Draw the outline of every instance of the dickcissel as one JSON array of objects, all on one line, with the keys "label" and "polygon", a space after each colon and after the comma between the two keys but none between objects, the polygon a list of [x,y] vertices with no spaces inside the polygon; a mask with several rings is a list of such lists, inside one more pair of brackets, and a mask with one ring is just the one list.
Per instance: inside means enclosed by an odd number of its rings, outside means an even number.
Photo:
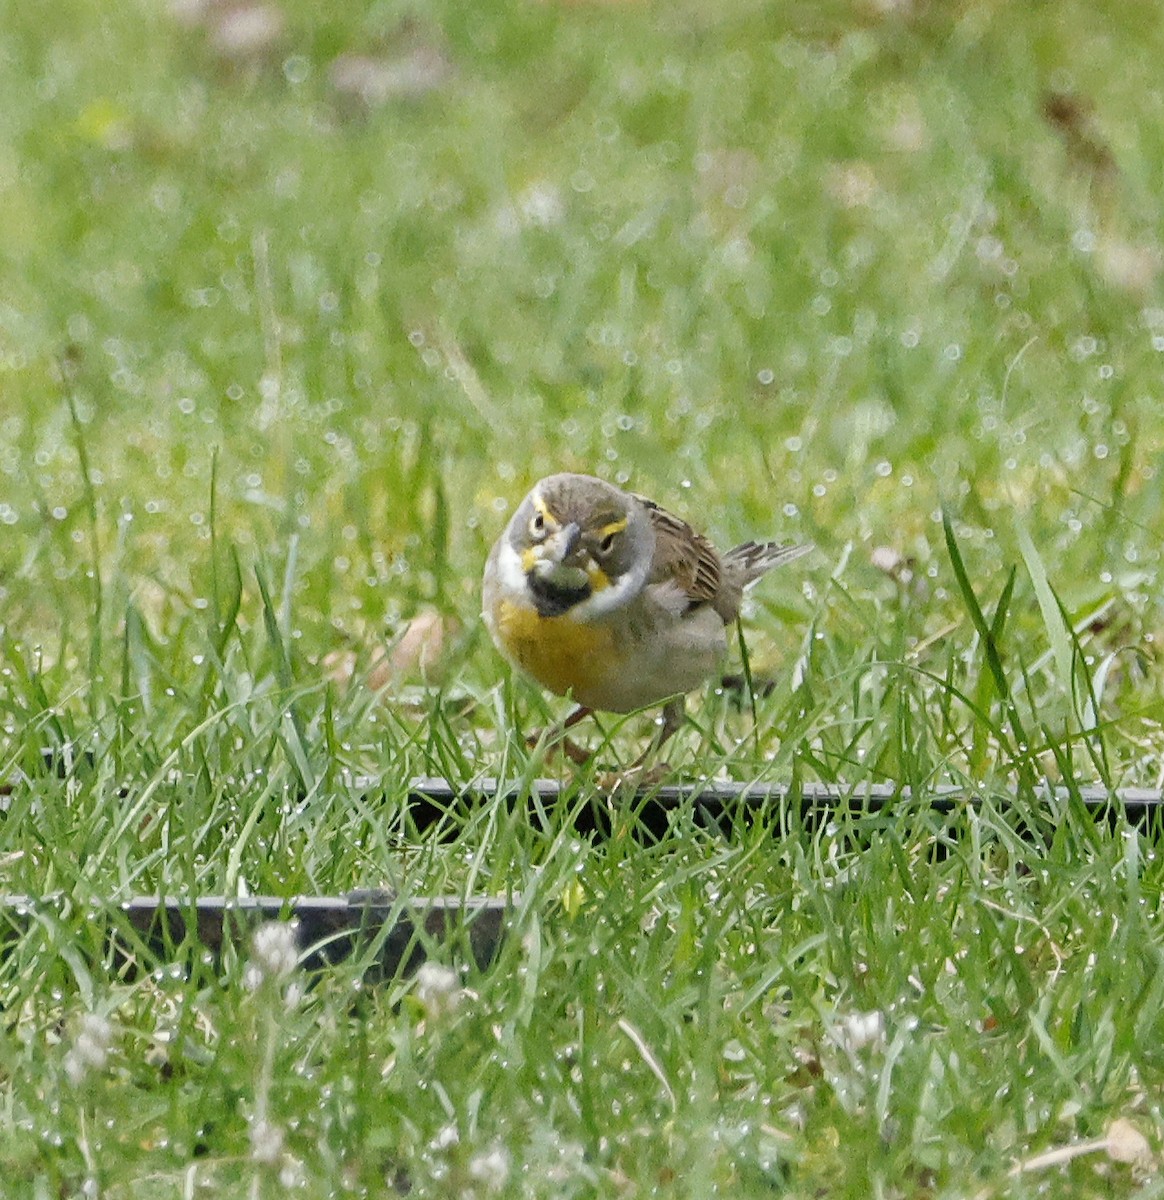
[{"label": "dickcissel", "polygon": [[[510,662],[553,693],[571,696],[578,706],[565,721],[564,730],[594,710],[622,713],[664,704],[663,720],[648,753],[656,751],[682,722],[684,695],[718,674],[727,651],[726,626],[738,617],[744,592],[770,569],[802,557],[811,546],[748,541],[723,554],[684,521],[648,499],[592,476],[557,473],[538,482],[524,499],[489,554],[483,578],[483,617],[495,644]],[[585,757],[567,742],[573,757]]]}]

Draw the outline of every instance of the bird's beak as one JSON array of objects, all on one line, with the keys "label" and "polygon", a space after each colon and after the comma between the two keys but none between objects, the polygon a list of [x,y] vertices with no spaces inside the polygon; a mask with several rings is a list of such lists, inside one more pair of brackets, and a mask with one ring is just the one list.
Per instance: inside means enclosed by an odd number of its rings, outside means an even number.
[{"label": "bird's beak", "polygon": [[577,523],[571,523],[562,527],[543,542],[543,557],[556,564],[568,564],[577,551],[582,533]]},{"label": "bird's beak", "polygon": [[589,576],[580,560],[581,529],[575,522],[562,527],[545,539],[538,548],[538,554],[532,569],[542,581],[567,592],[590,586]]}]

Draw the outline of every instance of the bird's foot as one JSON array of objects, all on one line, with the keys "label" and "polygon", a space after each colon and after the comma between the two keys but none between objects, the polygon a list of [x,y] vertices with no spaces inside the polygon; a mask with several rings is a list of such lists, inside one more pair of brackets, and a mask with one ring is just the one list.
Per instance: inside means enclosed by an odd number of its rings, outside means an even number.
[{"label": "bird's foot", "polygon": [[603,773],[596,781],[598,789],[604,794],[611,795],[622,790],[637,792],[649,791],[666,782],[673,774],[672,768],[665,762],[650,764],[633,764],[621,770]]},{"label": "bird's foot", "polygon": [[528,735],[525,740],[528,748],[534,750],[549,733],[550,739],[545,747],[545,754],[547,759],[559,753],[564,755],[576,765],[586,766],[592,759],[592,752],[587,750],[565,735],[554,736],[555,730],[537,730]]}]

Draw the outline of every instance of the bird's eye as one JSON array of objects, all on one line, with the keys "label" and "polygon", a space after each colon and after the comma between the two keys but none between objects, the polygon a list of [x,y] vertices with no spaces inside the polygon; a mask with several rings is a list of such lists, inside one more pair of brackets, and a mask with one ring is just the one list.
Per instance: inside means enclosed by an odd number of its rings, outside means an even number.
[{"label": "bird's eye", "polygon": [[546,532],[546,522],[544,514],[539,510],[531,519],[529,528],[532,535],[536,537],[541,537]]},{"label": "bird's eye", "polygon": [[614,532],[609,532],[600,540],[598,548],[600,553],[604,555],[608,554],[613,550],[617,534]]}]

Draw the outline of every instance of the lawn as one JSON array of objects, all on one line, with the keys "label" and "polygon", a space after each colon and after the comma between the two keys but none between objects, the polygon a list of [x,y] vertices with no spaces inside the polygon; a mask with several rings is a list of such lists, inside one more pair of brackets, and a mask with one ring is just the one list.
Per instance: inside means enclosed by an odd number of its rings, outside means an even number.
[{"label": "lawn", "polygon": [[[0,777],[0,891],[44,900],[13,916],[0,961],[0,1150],[4,1197],[761,1197],[1164,1197],[1164,938],[1159,827],[1087,810],[1080,791],[1164,783],[1162,620],[1164,33],[1135,6],[886,0],[720,5],[704,0],[405,5],[61,0],[50,9],[6,3],[0,29]],[[477,617],[484,555],[531,483],[558,469],[592,472],[656,498],[726,547],[754,536],[815,543],[815,550],[753,591],[729,669],[765,685],[696,695],[668,756],[677,780],[755,780],[792,789],[788,802],[714,832],[683,802],[660,837],[643,837],[633,799],[599,795],[600,775],[632,762],[651,730],[651,713],[579,725],[595,764],[578,770],[523,737],[568,711],[504,667]],[[372,981],[370,954],[308,973],[277,925],[208,955],[191,942],[117,955],[105,935],[129,896],[333,895],[359,888],[510,900],[509,933],[492,963],[470,962],[464,936],[433,945],[424,972]],[[519,799],[467,802],[431,831],[412,827],[403,804],[413,777],[510,781]],[[561,803],[529,812],[525,795],[545,775],[565,782]],[[824,782],[843,800],[805,818],[796,789]],[[903,788],[899,801],[876,811],[859,798],[869,783]],[[575,823],[589,803],[607,807],[606,837]]]}]

